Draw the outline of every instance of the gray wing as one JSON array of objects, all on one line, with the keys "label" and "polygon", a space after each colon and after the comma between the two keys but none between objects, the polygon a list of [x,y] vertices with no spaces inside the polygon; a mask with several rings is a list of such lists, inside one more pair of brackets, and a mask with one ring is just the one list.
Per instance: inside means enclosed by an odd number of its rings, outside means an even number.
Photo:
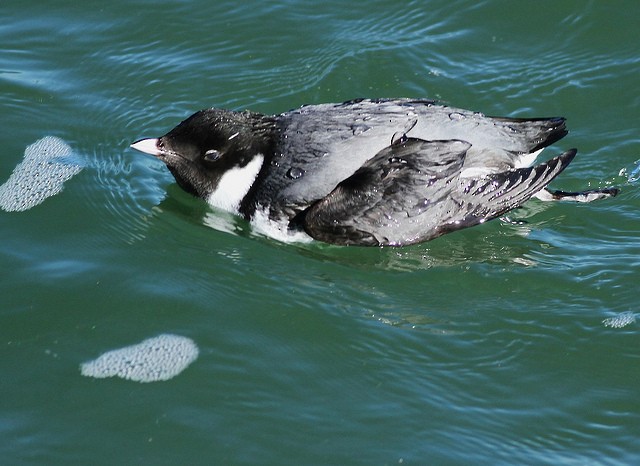
[{"label": "gray wing", "polygon": [[421,215],[442,210],[443,203],[450,199],[470,145],[463,141],[427,141],[411,138],[402,143],[391,145],[376,154],[351,176],[338,184],[334,190],[303,213],[303,226],[306,232],[315,239],[331,243],[347,245],[407,244],[418,241],[423,234],[437,229],[439,220],[445,213],[433,215]]},{"label": "gray wing", "polygon": [[516,169],[475,179],[459,178],[470,144],[461,140],[432,141],[410,138],[400,143],[389,146],[378,153],[351,176],[343,181],[330,193],[301,214],[297,220],[309,235],[321,241],[344,245],[404,245],[429,240],[451,231],[475,225],[496,217],[520,205],[545,186],[568,165],[575,155],[575,151],[570,151],[535,167]]},{"label": "gray wing", "polygon": [[377,153],[389,146],[394,136],[400,134],[427,141],[442,140],[463,140],[471,144],[464,159],[463,170],[476,174],[498,173],[522,165],[521,156],[541,149],[564,136],[566,132],[563,118],[527,119],[493,118],[471,111],[445,106],[430,100],[400,99],[384,99],[376,100],[361,99],[337,104],[325,104],[302,107],[278,116],[281,134],[280,144],[270,168],[268,186],[277,187],[267,198],[274,200],[275,211],[298,210],[327,195],[343,179],[352,174]]}]

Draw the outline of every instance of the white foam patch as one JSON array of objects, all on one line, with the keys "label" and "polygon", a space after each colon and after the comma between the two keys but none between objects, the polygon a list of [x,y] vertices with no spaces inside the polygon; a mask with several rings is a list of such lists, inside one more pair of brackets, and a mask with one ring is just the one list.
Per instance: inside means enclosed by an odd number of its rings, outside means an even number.
[{"label": "white foam patch", "polygon": [[16,166],[9,178],[0,188],[0,208],[8,212],[25,211],[41,203],[47,198],[59,193],[63,188],[64,183],[82,170],[82,167],[73,161],[73,152],[70,146],[62,139],[52,136],[47,136],[26,147],[23,161]]},{"label": "white foam patch", "polygon": [[197,359],[199,352],[197,345],[190,338],[169,334],[162,334],[158,336],[147,339],[140,343],[104,353],[96,359],[81,364],[80,371],[83,376],[98,378],[118,377],[129,380],[144,383],[168,380],[178,375]]},{"label": "white foam patch", "polygon": [[287,221],[279,222],[270,218],[268,210],[260,209],[255,212],[251,221],[251,225],[254,232],[285,243],[308,243],[314,240],[303,231],[297,231],[293,232],[289,230]]},{"label": "white foam patch", "polygon": [[246,166],[231,169],[224,173],[221,178],[216,189],[207,199],[210,204],[223,210],[237,214],[241,200],[246,196],[254,182],[263,164],[264,158],[261,154],[257,154]]},{"label": "white foam patch", "polygon": [[615,316],[605,319],[602,321],[605,326],[615,328],[621,328],[633,323],[637,321],[634,313],[630,311],[627,312],[623,312]]}]

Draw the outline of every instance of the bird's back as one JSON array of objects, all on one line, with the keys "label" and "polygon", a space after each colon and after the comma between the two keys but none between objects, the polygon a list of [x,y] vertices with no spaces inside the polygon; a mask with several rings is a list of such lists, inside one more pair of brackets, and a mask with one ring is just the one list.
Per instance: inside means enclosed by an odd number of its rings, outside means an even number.
[{"label": "bird's back", "polygon": [[291,214],[328,194],[341,181],[351,175],[370,159],[398,138],[409,137],[427,140],[462,140],[470,144],[462,170],[463,175],[477,176],[500,172],[531,163],[530,153],[535,152],[558,140],[566,134],[563,118],[530,119],[492,118],[476,112],[445,106],[430,100],[402,99],[367,100],[352,100],[339,104],[326,104],[305,106],[276,116],[278,131],[270,169],[254,192],[258,204],[270,203],[276,211]]}]

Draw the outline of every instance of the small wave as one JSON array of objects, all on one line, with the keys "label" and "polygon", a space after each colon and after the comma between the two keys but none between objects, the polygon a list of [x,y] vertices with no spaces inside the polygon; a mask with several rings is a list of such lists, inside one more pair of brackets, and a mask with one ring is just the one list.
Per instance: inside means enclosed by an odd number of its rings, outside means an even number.
[{"label": "small wave", "polygon": [[622,168],[619,173],[619,176],[623,176],[627,178],[627,182],[631,184],[637,183],[640,179],[640,160],[636,160],[631,166]]},{"label": "small wave", "polygon": [[94,210],[103,212],[104,216],[103,222],[106,227],[115,231],[119,240],[123,238],[128,242],[134,242],[143,238],[149,226],[150,218],[154,215],[152,208],[161,202],[166,195],[157,178],[153,176],[154,172],[143,158],[131,159],[125,155],[124,151],[115,151],[111,149],[102,150],[99,146],[92,154],[86,156],[88,164],[92,170],[94,178],[93,182],[84,184],[82,188],[85,192],[84,199]]}]

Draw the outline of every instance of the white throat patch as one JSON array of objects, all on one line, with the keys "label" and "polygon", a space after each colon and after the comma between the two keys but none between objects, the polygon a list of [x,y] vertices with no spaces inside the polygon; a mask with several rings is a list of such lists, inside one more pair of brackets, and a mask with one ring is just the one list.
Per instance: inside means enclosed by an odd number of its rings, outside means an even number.
[{"label": "white throat patch", "polygon": [[257,154],[246,166],[233,168],[224,173],[221,178],[216,189],[207,199],[208,203],[213,206],[232,213],[237,214],[242,199],[246,196],[255,180],[263,164],[264,158],[262,154]]}]

